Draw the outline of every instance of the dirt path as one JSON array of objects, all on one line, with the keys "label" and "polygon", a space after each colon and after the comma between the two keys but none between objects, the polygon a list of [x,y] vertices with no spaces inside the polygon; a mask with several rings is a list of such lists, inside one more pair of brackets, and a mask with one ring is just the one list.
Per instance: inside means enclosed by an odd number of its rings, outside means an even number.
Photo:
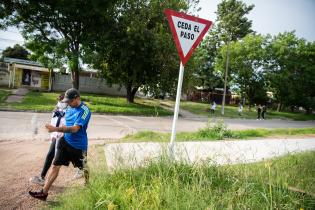
[{"label": "dirt path", "polygon": [[[4,210],[7,209],[38,209],[44,202],[33,199],[28,195],[28,191],[32,189],[40,189],[40,187],[29,183],[29,178],[35,175],[39,175],[45,159],[45,156],[48,150],[50,142],[46,141],[34,140],[36,141],[0,141],[0,158],[2,167],[0,171],[0,209]],[[59,175],[52,188],[48,198],[48,203],[52,201],[56,193],[63,191],[70,182],[74,182],[72,178],[75,172],[74,168],[71,166],[62,168]]]}]

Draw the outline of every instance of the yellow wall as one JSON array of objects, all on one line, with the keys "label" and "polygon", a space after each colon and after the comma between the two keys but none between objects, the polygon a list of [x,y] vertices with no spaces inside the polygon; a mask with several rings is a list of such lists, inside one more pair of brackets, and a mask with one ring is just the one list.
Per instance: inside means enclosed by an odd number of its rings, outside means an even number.
[{"label": "yellow wall", "polygon": [[[39,88],[46,90],[50,89],[49,88],[49,72],[40,72],[41,82],[41,87]],[[22,83],[22,81],[23,69],[16,68],[15,71],[14,87],[17,88],[21,87]],[[13,70],[12,73],[14,72]]]},{"label": "yellow wall", "polygon": [[22,78],[23,70],[18,68],[16,68],[15,71],[14,86],[15,87],[20,87],[22,83]]},{"label": "yellow wall", "polygon": [[49,72],[41,72],[41,88],[47,90],[49,87]]}]

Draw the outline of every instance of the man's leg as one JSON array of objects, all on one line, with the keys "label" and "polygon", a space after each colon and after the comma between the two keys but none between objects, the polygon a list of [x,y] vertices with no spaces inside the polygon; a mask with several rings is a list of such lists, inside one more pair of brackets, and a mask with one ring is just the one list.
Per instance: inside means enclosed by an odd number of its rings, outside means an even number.
[{"label": "man's leg", "polygon": [[51,186],[57,177],[59,173],[61,166],[57,166],[53,165],[45,183],[44,188],[43,186],[43,191],[46,195],[47,194]]},{"label": "man's leg", "polygon": [[40,191],[29,191],[29,193],[32,197],[42,200],[46,201],[45,200],[47,199],[48,193],[49,190],[54,181],[57,177],[59,173],[61,166],[57,166],[53,165],[52,169],[49,174],[45,184],[42,190]]}]

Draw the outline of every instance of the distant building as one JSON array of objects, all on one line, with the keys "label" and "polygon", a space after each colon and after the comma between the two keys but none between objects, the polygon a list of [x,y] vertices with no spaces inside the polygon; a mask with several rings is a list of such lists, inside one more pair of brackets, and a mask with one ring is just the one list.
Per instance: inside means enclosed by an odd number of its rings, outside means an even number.
[{"label": "distant building", "polygon": [[[187,94],[187,100],[197,102],[207,102],[209,103],[214,101],[218,104],[220,104],[222,103],[223,95],[223,88],[215,88],[214,90],[210,90],[206,88],[196,86],[193,90],[189,90]],[[231,104],[232,100],[232,95],[230,91],[228,90],[227,89],[225,100],[225,104]]]},{"label": "distant building", "polygon": [[[20,59],[10,58],[4,58],[4,62],[0,63],[0,86],[6,86],[10,88],[18,88],[22,87],[24,88],[40,90],[47,91],[64,91],[72,87],[71,74],[49,71],[49,69],[42,66],[40,63],[32,61]],[[106,80],[97,76],[97,70],[84,71],[80,71],[79,83],[80,91],[82,92],[103,94],[119,96],[126,96],[127,92],[125,88],[115,84],[110,85],[106,83]]]},{"label": "distant building", "polygon": [[8,85],[9,88],[14,88],[25,87],[31,89],[49,90],[51,86],[51,75],[48,69],[42,66],[40,63],[32,61],[20,59],[12,58],[4,58],[4,63],[0,64],[1,68],[0,83],[2,85]]}]

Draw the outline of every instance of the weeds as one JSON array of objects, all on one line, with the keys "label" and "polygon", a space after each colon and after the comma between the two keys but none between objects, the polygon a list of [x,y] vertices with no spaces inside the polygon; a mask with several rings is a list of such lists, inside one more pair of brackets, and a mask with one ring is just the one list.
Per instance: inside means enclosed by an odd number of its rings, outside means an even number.
[{"label": "weeds", "polygon": [[61,209],[301,209],[314,209],[315,205],[315,198],[309,195],[290,190],[288,186],[296,186],[306,191],[314,193],[315,189],[313,184],[315,180],[314,162],[315,152],[307,152],[307,153],[295,155],[290,155],[265,162],[245,165],[245,164],[225,166],[213,166],[206,164],[190,166],[184,163],[172,163],[166,159],[162,159],[158,162],[153,162],[144,168],[124,170],[117,170],[110,174],[105,171],[101,171],[97,168],[91,167],[92,171],[91,182],[89,188],[73,188],[68,191],[59,197],[60,202],[48,208]]}]

